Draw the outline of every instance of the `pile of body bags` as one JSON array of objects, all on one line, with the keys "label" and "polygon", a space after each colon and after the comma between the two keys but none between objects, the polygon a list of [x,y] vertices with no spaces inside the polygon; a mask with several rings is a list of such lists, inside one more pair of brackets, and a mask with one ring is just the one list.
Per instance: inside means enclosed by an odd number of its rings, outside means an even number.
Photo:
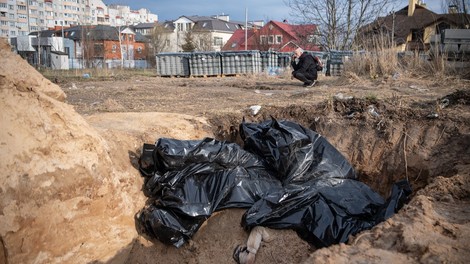
[{"label": "pile of body bags", "polygon": [[139,233],[151,239],[157,239],[165,243],[179,247],[192,237],[202,224],[215,211],[230,208],[248,208],[241,220],[242,226],[248,230],[256,226],[262,226],[278,229],[294,229],[301,238],[319,248],[342,242],[346,242],[349,236],[370,228],[391,216],[401,208],[411,194],[411,190],[407,181],[397,182],[392,188],[390,197],[386,200],[362,182],[357,181],[354,169],[341,153],[337,150],[322,136],[296,123],[272,119],[261,123],[242,123],[239,130],[243,143],[243,148],[238,144],[207,138],[200,140],[180,140],[161,138],[154,144],[144,144],[139,163],[140,172],[145,179],[143,190],[149,200],[146,206],[136,214],[136,222]]}]

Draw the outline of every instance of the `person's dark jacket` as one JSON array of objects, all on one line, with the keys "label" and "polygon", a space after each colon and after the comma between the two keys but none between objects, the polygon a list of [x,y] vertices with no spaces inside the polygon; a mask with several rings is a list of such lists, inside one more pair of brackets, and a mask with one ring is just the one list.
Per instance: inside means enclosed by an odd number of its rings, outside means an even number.
[{"label": "person's dark jacket", "polygon": [[298,63],[293,59],[292,58],[291,65],[294,70],[294,73],[299,72],[307,76],[315,76],[315,80],[316,79],[317,73],[317,63],[313,57],[313,56],[309,54],[305,51],[298,59]]}]

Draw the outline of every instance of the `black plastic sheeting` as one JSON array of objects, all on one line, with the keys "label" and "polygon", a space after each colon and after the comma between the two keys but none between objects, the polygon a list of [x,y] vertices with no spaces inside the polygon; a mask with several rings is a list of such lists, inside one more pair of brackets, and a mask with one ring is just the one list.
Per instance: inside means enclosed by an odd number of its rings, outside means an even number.
[{"label": "black plastic sheeting", "polygon": [[394,214],[402,207],[412,192],[407,180],[395,184],[387,201],[362,182],[357,181],[354,169],[341,153],[332,146],[324,137],[298,124],[288,121],[278,121],[273,119],[259,124],[243,122],[240,126],[240,133],[244,143],[244,149],[237,144],[208,138],[201,140],[179,140],[164,138],[159,139],[155,145],[145,144],[139,161],[141,174],[145,177],[144,194],[150,198],[147,206],[136,215],[136,221],[140,233],[151,239],[157,239],[165,243],[179,247],[192,237],[207,218],[215,211],[230,208],[248,208],[242,219],[242,225],[247,229],[260,225],[272,228],[288,228],[296,230],[300,237],[318,247],[322,247],[341,242],[347,242],[349,236],[370,228]]}]

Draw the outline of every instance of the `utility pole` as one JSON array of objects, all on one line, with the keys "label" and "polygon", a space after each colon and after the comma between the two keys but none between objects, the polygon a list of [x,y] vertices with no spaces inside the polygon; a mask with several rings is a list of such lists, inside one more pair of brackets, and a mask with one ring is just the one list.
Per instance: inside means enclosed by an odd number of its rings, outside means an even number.
[{"label": "utility pole", "polygon": [[395,32],[394,34],[395,28],[395,11],[393,11],[392,16],[392,36],[391,38],[392,48],[395,48],[395,44],[394,40]]},{"label": "utility pole", "polygon": [[248,24],[247,20],[248,22],[248,12],[246,7],[245,10],[245,50],[247,50],[247,36]]},{"label": "utility pole", "polygon": [[40,69],[41,65],[41,31],[38,31],[38,37],[37,35],[38,45],[38,69]]},{"label": "utility pole", "polygon": [[27,31],[29,35],[30,29],[30,16],[29,11],[30,13],[29,6],[29,2],[30,1],[26,0],[27,16]]}]

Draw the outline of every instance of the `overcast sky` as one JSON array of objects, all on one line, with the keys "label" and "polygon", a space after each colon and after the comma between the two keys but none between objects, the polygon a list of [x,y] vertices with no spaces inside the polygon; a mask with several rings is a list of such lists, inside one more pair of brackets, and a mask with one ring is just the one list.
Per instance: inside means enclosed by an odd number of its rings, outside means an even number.
[{"label": "overcast sky", "polygon": [[[158,15],[160,21],[169,20],[173,20],[183,15],[189,16],[194,15],[208,16],[222,14],[230,14],[230,20],[245,21],[245,9],[248,9],[248,20],[263,20],[267,21],[272,20],[281,21],[285,19],[292,20],[289,14],[290,9],[285,5],[284,0],[138,0],[104,0],[104,4],[117,4],[128,5],[132,9],[147,8],[153,13]],[[424,0],[429,9],[437,13],[441,13],[441,0]],[[408,0],[395,0],[394,10],[400,9],[408,5]]]}]

